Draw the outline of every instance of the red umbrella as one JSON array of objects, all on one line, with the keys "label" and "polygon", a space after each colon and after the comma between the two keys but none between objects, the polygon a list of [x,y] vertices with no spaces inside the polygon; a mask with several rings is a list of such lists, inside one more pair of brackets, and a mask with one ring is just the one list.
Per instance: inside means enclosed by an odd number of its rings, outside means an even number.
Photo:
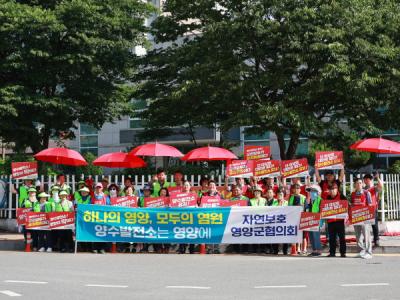
[{"label": "red umbrella", "polygon": [[131,149],[130,155],[141,156],[155,156],[160,157],[158,156],[178,157],[182,157],[183,155],[179,150],[172,146],[167,145],[159,143],[154,143],[146,144],[138,146],[132,150]]},{"label": "red umbrella", "polygon": [[80,153],[74,150],[65,148],[49,148],[44,150],[43,150],[38,153],[34,156],[36,160],[57,164],[75,166],[85,166],[89,164],[85,160]]},{"label": "red umbrella", "polygon": [[93,161],[93,165],[106,167],[113,168],[139,168],[146,167],[147,163],[142,159],[136,156],[121,152],[113,152],[115,153],[111,153],[105,154],[97,158],[97,159]]},{"label": "red umbrella", "polygon": [[361,151],[378,153],[393,154],[400,154],[400,143],[393,141],[381,138],[371,138],[367,139],[361,140],[357,142],[350,146],[350,149]]},{"label": "red umbrella", "polygon": [[238,159],[237,156],[230,151],[223,148],[207,146],[208,147],[203,147],[195,149],[189,152],[183,157],[181,159],[185,161],[202,161],[221,160],[225,160],[229,161],[233,159]]}]

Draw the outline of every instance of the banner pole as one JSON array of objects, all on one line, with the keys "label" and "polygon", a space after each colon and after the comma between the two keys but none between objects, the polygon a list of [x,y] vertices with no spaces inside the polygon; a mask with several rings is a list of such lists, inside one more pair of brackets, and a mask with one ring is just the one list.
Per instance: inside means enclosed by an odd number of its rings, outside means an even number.
[{"label": "banner pole", "polygon": [[75,241],[74,254],[77,254],[77,241],[75,236]]}]

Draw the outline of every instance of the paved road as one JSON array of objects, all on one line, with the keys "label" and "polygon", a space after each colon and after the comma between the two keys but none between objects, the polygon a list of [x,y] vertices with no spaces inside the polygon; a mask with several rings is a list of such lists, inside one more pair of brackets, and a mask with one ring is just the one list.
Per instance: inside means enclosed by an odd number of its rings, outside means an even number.
[{"label": "paved road", "polygon": [[20,298],[35,299],[165,299],[337,299],[400,299],[400,256],[376,256],[371,260],[363,260],[355,258],[323,258],[222,255],[191,255],[123,254],[53,254],[42,253],[0,252],[0,299],[8,299],[21,294]]}]

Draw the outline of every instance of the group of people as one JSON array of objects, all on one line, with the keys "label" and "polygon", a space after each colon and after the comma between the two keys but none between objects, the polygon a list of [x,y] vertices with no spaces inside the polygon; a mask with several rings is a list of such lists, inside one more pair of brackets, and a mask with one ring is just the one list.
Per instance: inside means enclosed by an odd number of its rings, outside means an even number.
[{"label": "group of people", "polygon": [[[327,171],[323,180],[316,169],[316,178],[319,184],[310,184],[308,177],[303,185],[300,178],[292,178],[290,183],[272,178],[259,179],[252,176],[247,183],[243,178],[235,178],[233,183],[227,179],[223,188],[218,188],[216,182],[205,177],[200,180],[200,186],[196,190],[200,204],[202,196],[211,196],[233,201],[238,200],[245,200],[248,206],[302,206],[304,211],[319,212],[321,200],[348,200],[350,206],[370,205],[377,207],[382,184],[378,176],[366,175],[362,178],[356,178],[354,185],[354,191],[348,199],[339,191],[343,181],[344,169],[340,169],[337,180],[333,171]],[[165,170],[159,169],[150,182],[141,189],[136,189],[130,177],[125,178],[123,186],[108,182],[107,178],[103,178],[101,182],[95,183],[90,179],[78,182],[76,191],[72,193],[71,187],[66,184],[64,175],[58,175],[56,183],[49,188],[49,193],[46,193],[41,185],[34,186],[32,180],[26,180],[24,184],[19,187],[18,207],[29,208],[36,212],[62,212],[73,211],[77,204],[87,204],[110,205],[110,199],[119,196],[135,196],[139,197],[138,206],[144,207],[145,198],[169,196],[169,188],[182,188],[182,192],[191,192],[193,188],[180,171],[174,172],[174,182],[168,182]],[[33,248],[41,252],[45,251],[50,252],[56,249],[62,252],[72,251],[73,235],[71,230],[36,231],[31,229]],[[329,256],[333,258],[336,254],[337,239],[339,239],[339,250],[342,257],[346,256],[345,219],[328,219],[326,226],[329,243]],[[303,232],[303,242],[292,246],[297,254],[313,256],[320,256],[322,250],[319,231]],[[372,257],[372,249],[371,226],[367,225],[354,225],[358,245],[361,249],[360,257],[368,259]],[[259,245],[231,245],[231,251],[240,253],[257,252],[263,252],[277,255],[282,247],[282,254],[287,255],[290,245],[261,244]],[[91,251],[95,253],[105,253],[110,246],[106,243],[79,243],[80,249],[84,251]],[[148,252],[150,244],[118,243],[119,251]],[[151,244],[153,250],[158,253],[168,253],[177,245],[161,244]],[[195,245],[179,244],[176,249],[177,253],[195,253]],[[373,240],[376,246],[379,245],[379,232],[376,212],[376,219],[373,227]],[[220,253],[220,245],[207,245],[207,252],[216,254]],[[311,243],[312,253],[307,253],[308,242]],[[374,186],[374,179],[378,181]],[[23,228],[24,234],[28,232]]]}]

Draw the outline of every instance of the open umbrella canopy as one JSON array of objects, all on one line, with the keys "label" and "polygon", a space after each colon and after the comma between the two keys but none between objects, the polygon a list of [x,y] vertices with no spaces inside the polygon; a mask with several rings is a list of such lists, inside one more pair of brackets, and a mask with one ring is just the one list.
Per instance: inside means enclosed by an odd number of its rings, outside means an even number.
[{"label": "open umbrella canopy", "polygon": [[368,139],[364,139],[359,141],[355,143],[350,146],[350,149],[361,151],[378,153],[393,154],[400,154],[400,143],[393,141],[381,138],[370,138]]},{"label": "open umbrella canopy", "polygon": [[223,160],[227,160],[238,159],[237,156],[230,151],[223,148],[207,146],[208,147],[203,147],[192,150],[185,155],[182,159],[182,160],[187,161],[202,161]]},{"label": "open umbrella canopy", "polygon": [[136,156],[121,152],[115,152],[113,153],[108,153],[103,155],[99,157],[95,160],[93,161],[93,165],[106,167],[111,168],[139,168],[146,167],[147,163],[142,159]]},{"label": "open umbrella canopy", "polygon": [[85,166],[89,164],[85,160],[80,153],[74,150],[65,148],[49,148],[44,150],[43,150],[36,154],[34,158],[40,161],[52,163],[57,164],[75,166]]},{"label": "open umbrella canopy", "polygon": [[157,143],[151,143],[138,146],[132,150],[131,150],[129,154],[131,155],[140,156],[151,156],[160,157],[164,156],[169,157],[182,157],[183,155],[179,150],[172,146],[164,144],[159,143],[155,142]]}]

